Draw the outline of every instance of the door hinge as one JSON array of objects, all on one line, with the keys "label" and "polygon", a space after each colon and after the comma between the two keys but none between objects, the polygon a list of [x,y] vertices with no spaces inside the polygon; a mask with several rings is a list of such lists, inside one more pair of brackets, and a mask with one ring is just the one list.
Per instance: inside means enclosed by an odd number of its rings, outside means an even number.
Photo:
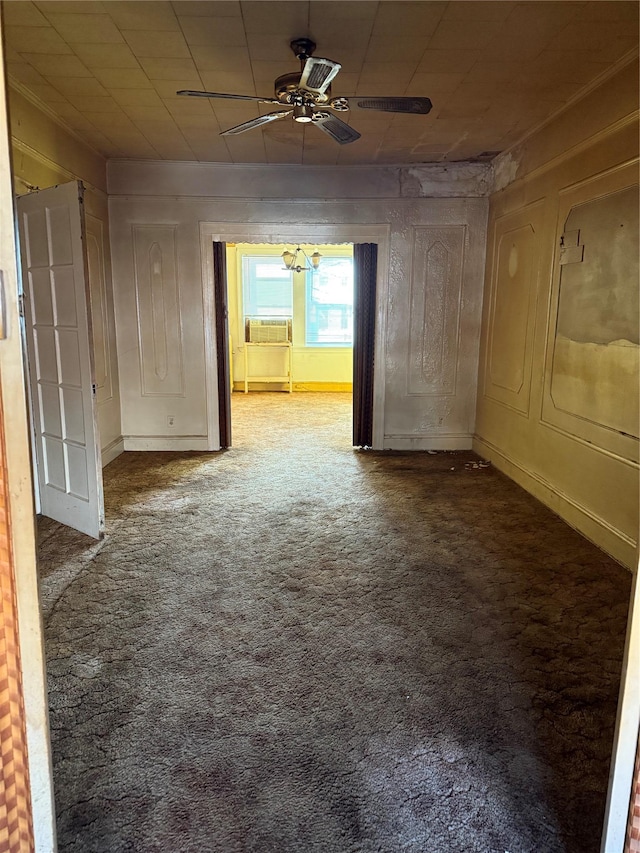
[{"label": "door hinge", "polygon": [[18,295],[18,311],[20,317],[25,317],[25,296],[23,292]]},{"label": "door hinge", "polygon": [[95,398],[97,391],[97,387],[95,383],[92,383],[92,394]]}]

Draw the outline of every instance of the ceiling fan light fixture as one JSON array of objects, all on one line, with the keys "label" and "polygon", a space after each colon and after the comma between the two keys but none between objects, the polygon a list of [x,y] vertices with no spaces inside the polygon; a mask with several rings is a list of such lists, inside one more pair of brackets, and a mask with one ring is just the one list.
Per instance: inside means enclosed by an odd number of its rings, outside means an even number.
[{"label": "ceiling fan light fixture", "polygon": [[322,255],[316,249],[311,256],[310,260],[314,270],[317,270],[319,266]]},{"label": "ceiling fan light fixture", "polygon": [[313,107],[306,105],[300,105],[295,107],[294,108],[293,115],[294,121],[302,123],[310,123],[313,119]]}]

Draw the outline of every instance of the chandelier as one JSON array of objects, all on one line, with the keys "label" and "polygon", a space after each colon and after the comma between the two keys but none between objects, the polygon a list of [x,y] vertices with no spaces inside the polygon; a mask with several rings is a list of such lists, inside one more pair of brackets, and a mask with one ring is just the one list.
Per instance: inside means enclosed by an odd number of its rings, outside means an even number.
[{"label": "chandelier", "polygon": [[[322,255],[316,249],[309,258],[304,250],[299,245],[292,254],[287,248],[282,255],[282,259],[286,270],[298,273],[310,269],[317,270],[319,266]],[[304,257],[306,263],[312,266],[302,266],[298,259],[300,252]]]}]

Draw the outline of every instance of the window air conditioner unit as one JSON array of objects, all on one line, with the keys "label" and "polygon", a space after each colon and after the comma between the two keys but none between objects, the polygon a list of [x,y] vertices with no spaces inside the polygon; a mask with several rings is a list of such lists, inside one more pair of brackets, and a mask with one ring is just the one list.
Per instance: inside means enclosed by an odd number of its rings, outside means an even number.
[{"label": "window air conditioner unit", "polygon": [[251,343],[282,343],[291,342],[292,338],[292,323],[291,319],[262,319],[245,318],[245,341]]}]

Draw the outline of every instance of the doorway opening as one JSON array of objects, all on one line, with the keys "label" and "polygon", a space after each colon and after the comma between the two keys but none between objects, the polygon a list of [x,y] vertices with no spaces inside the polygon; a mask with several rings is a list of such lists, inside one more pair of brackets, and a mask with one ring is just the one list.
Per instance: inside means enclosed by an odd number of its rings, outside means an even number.
[{"label": "doorway opening", "polygon": [[374,365],[376,325],[377,243],[310,243],[298,240],[292,251],[287,243],[225,243],[214,241],[212,254],[213,306],[217,368],[217,401],[220,448],[232,446],[232,392],[268,391],[343,393],[351,396],[352,418],[352,446],[371,447],[373,431]]},{"label": "doorway opening", "polygon": [[[269,394],[311,395],[305,402],[305,409],[313,408],[314,398],[320,405],[325,394],[338,394],[351,405],[353,386],[353,333],[354,293],[353,244],[240,243],[226,244],[226,280],[228,345],[229,360],[228,367],[231,396],[232,428],[236,414],[243,411],[243,396],[258,395],[263,402]],[[295,416],[296,405],[292,398],[291,404],[281,399],[277,410],[281,417]],[[350,441],[348,427],[341,421],[345,444]],[[251,405],[255,411],[255,399]]]}]

